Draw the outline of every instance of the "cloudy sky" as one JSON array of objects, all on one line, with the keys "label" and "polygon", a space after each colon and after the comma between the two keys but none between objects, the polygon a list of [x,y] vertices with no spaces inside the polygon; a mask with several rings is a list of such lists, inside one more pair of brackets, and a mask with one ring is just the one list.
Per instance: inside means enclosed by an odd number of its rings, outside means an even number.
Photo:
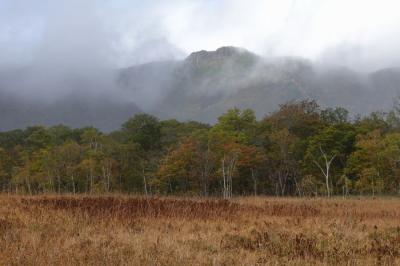
[{"label": "cloudy sky", "polygon": [[400,1],[395,0],[164,0],[27,0],[0,0],[0,67],[4,67],[36,64],[68,66],[72,67],[103,66],[119,67],[157,60],[181,58],[193,51],[202,50],[213,50],[221,46],[230,45],[243,47],[265,56],[298,56],[317,61],[346,65],[355,68],[376,68],[396,65],[400,65],[400,54],[397,49],[400,45]]}]

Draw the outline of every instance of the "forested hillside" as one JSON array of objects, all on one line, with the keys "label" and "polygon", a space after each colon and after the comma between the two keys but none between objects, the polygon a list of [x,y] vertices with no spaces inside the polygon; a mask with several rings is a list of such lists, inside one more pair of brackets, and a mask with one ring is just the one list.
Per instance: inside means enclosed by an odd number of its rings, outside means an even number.
[{"label": "forested hillside", "polygon": [[2,191],[12,193],[87,193],[120,192],[128,193],[215,196],[228,198],[234,195],[260,195],[299,196],[400,194],[400,112],[395,108],[387,113],[376,112],[350,121],[346,108],[321,108],[315,101],[305,100],[289,102],[280,106],[278,110],[257,120],[253,110],[233,108],[222,114],[214,125],[191,121],[161,120],[149,114],[139,113],[124,123],[119,130],[106,134],[93,127],[72,129],[63,125],[48,127],[37,126],[0,133],[0,182]]}]

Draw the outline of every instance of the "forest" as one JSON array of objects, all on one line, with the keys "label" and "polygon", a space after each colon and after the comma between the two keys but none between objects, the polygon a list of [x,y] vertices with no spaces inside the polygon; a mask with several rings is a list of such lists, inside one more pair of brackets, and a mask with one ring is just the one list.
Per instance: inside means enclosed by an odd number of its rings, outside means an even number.
[{"label": "forest", "polygon": [[66,193],[70,194],[129,193],[148,195],[175,195],[230,198],[234,196],[259,195],[284,196],[305,196],[398,195],[400,191],[400,110],[397,105],[389,112],[374,112],[365,116],[351,117],[345,108],[321,108],[315,100],[289,101],[261,119],[257,119],[253,110],[233,108],[222,114],[213,126],[193,121],[161,120],[149,114],[141,113],[135,115],[123,124],[119,130],[105,133],[91,127],[73,129],[63,125],[47,127],[37,126],[0,133],[0,186],[4,193],[19,194]]}]

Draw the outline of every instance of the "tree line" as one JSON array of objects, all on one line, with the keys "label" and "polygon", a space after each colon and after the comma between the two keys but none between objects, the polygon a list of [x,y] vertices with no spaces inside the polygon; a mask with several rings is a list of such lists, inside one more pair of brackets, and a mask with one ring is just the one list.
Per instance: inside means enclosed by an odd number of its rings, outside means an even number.
[{"label": "tree line", "polygon": [[317,196],[348,195],[373,195],[386,194],[395,195],[400,193],[400,109],[394,108],[389,112],[373,112],[367,116],[350,119],[348,111],[343,108],[321,108],[314,100],[302,100],[282,104],[278,110],[257,121],[253,110],[233,108],[221,115],[213,126],[193,121],[181,122],[174,120],[162,120],[145,113],[137,114],[122,125],[121,129],[110,133],[103,133],[92,127],[73,129],[63,125],[48,127],[36,126],[0,133],[0,187],[4,193],[25,193],[29,194],[46,193],[140,193],[148,195],[183,195],[212,196],[229,198],[235,195]]}]

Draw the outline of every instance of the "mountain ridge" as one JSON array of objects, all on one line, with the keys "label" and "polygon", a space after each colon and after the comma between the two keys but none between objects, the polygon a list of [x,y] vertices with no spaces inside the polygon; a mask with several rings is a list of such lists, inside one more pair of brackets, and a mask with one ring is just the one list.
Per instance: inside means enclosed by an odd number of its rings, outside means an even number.
[{"label": "mountain ridge", "polygon": [[[90,75],[73,75],[66,80],[65,73],[56,73],[62,78],[51,80],[47,72],[36,72],[29,68],[18,71],[7,71],[0,73],[0,82],[1,118],[0,130],[6,130],[38,123],[48,125],[64,122],[71,126],[93,125],[107,131],[113,130],[119,124],[130,116],[138,112],[147,112],[158,116],[163,119],[174,118],[181,120],[198,120],[202,122],[213,123],[221,113],[232,107],[253,108],[259,117],[277,109],[280,104],[291,100],[311,98],[317,100],[323,107],[336,106],[346,107],[353,114],[365,114],[377,110],[386,110],[392,107],[395,98],[400,95],[400,68],[390,67],[369,73],[358,72],[342,67],[320,66],[306,59],[289,57],[262,57],[243,48],[225,46],[212,51],[201,51],[193,52],[184,59],[146,63],[114,70],[93,71]],[[81,110],[85,115],[73,110]],[[36,75],[43,79],[38,81]]]}]

